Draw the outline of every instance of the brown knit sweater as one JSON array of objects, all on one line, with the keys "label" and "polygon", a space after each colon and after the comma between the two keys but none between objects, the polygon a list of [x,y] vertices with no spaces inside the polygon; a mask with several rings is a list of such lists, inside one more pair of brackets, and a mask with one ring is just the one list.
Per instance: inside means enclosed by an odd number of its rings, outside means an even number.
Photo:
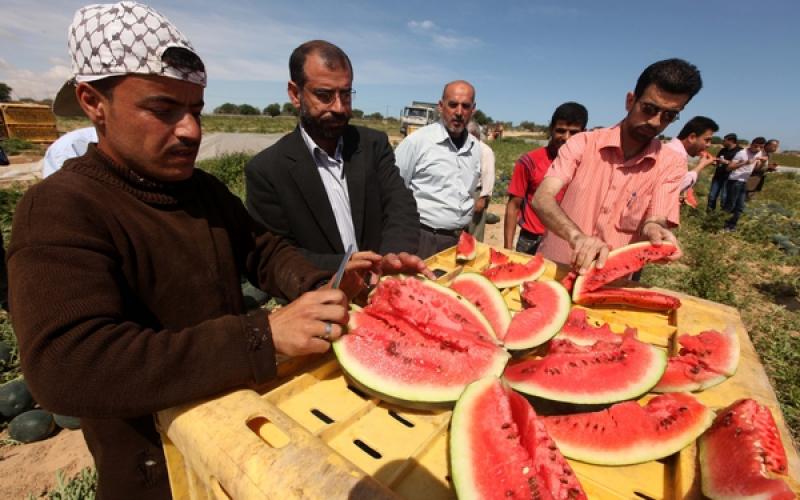
[{"label": "brown knit sweater", "polygon": [[169,498],[169,490],[160,442],[151,413],[241,386],[261,383],[275,375],[275,353],[265,312],[245,313],[239,279],[244,274],[268,293],[292,299],[331,274],[317,270],[283,240],[263,231],[251,220],[240,201],[219,181],[198,169],[188,181],[171,184],[155,184],[114,163],[92,146],[85,156],[67,162],[62,170],[27,191],[17,207],[8,254],[11,312],[21,354],[23,373],[37,401],[49,411],[81,417],[83,431],[99,472],[99,495],[111,499]]}]

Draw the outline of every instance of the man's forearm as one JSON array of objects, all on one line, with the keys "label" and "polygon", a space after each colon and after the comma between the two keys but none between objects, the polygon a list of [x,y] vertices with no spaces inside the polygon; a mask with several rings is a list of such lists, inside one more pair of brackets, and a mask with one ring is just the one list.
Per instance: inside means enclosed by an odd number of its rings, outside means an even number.
[{"label": "man's forearm", "polygon": [[504,248],[508,249],[512,249],[513,241],[516,229],[517,222],[519,215],[519,207],[520,203],[518,199],[516,200],[512,198],[507,202],[505,214],[504,227]]},{"label": "man's forearm", "polygon": [[553,196],[546,193],[537,192],[533,200],[533,208],[539,218],[549,231],[551,231],[572,245],[575,238],[583,233],[580,229],[561,208]]}]

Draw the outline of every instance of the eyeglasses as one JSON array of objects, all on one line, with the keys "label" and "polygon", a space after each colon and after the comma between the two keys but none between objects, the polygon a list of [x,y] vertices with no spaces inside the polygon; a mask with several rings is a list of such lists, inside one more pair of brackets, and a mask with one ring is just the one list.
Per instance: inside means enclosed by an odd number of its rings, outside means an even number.
[{"label": "eyeglasses", "polygon": [[356,92],[353,88],[348,89],[343,89],[339,90],[331,89],[314,89],[309,91],[322,103],[325,104],[332,104],[334,101],[337,95],[343,104],[348,104],[352,102],[353,96]]},{"label": "eyeglasses", "polygon": [[669,122],[673,122],[679,119],[680,114],[680,110],[671,110],[662,108],[654,104],[646,102],[639,102],[640,110],[646,115],[652,117],[660,114],[661,120]]}]

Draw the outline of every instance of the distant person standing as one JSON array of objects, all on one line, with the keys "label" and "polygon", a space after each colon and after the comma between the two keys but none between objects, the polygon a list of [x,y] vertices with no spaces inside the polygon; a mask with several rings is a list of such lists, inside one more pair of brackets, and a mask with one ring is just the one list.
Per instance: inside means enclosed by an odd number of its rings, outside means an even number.
[{"label": "distant person standing", "polygon": [[763,153],[766,158],[764,162],[755,168],[746,183],[747,197],[748,201],[752,199],[756,193],[762,190],[767,173],[777,170],[777,162],[772,161],[771,155],[778,151],[780,143],[778,139],[769,139],[766,143],[763,149]]},{"label": "distant person standing", "polygon": [[469,82],[458,80],[446,84],[438,106],[441,117],[440,121],[426,126],[407,136],[398,146],[395,152],[397,165],[406,186],[410,188],[416,201],[420,219],[420,236],[418,257],[426,258],[457,243],[460,233],[466,229],[472,217],[474,206],[473,192],[480,181],[480,160],[481,150],[478,140],[468,133],[466,128],[475,110],[475,89]]},{"label": "distant person standing", "polygon": [[479,241],[484,241],[485,226],[487,222],[488,210],[495,181],[495,156],[493,150],[481,138],[481,128],[476,121],[470,121],[467,128],[469,133],[478,140],[481,151],[480,160],[480,184],[478,188],[475,192],[475,207],[473,213],[473,217],[468,227],[468,231]]},{"label": "distant person standing", "polygon": [[[566,102],[557,107],[552,116],[549,128],[549,141],[547,145],[533,150],[521,156],[515,163],[508,189],[508,200],[506,206],[504,228],[504,248],[512,249],[516,226],[521,227],[516,246],[516,251],[533,255],[539,247],[546,229],[533,210],[531,203],[535,193],[562,145],[571,137],[585,130],[588,122],[588,112],[584,106],[575,102]],[[559,203],[563,197],[565,189],[562,189],[555,198]]]},{"label": "distant person standing", "polygon": [[720,199],[720,206],[724,208],[726,204],[726,184],[730,173],[727,168],[738,152],[742,150],[738,143],[738,136],[734,133],[729,133],[723,137],[723,146],[719,151],[716,158],[716,162],[717,166],[713,175],[708,200],[708,205],[707,210],[710,211],[716,210],[717,200]]},{"label": "distant person standing", "polygon": [[745,207],[747,195],[746,184],[753,171],[766,163],[767,157],[763,155],[763,148],[766,142],[765,137],[755,137],[749,147],[740,151],[736,155],[728,167],[730,174],[726,185],[727,197],[725,210],[733,215],[725,223],[725,230],[734,231],[738,221]]},{"label": "distant person standing", "polygon": [[43,178],[48,177],[60,169],[65,161],[74,158],[84,155],[88,149],[89,144],[98,142],[98,136],[94,127],[86,127],[66,133],[50,145],[47,150],[43,159],[42,174]]}]

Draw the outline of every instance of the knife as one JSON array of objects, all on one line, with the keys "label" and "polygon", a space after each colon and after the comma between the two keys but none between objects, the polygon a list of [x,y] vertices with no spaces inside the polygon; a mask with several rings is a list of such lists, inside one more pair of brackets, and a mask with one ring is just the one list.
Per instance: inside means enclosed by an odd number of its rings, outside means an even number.
[{"label": "knife", "polygon": [[339,288],[342,279],[345,271],[346,266],[348,262],[356,250],[354,244],[350,244],[347,249],[341,262],[331,282],[331,288],[335,289]]}]

